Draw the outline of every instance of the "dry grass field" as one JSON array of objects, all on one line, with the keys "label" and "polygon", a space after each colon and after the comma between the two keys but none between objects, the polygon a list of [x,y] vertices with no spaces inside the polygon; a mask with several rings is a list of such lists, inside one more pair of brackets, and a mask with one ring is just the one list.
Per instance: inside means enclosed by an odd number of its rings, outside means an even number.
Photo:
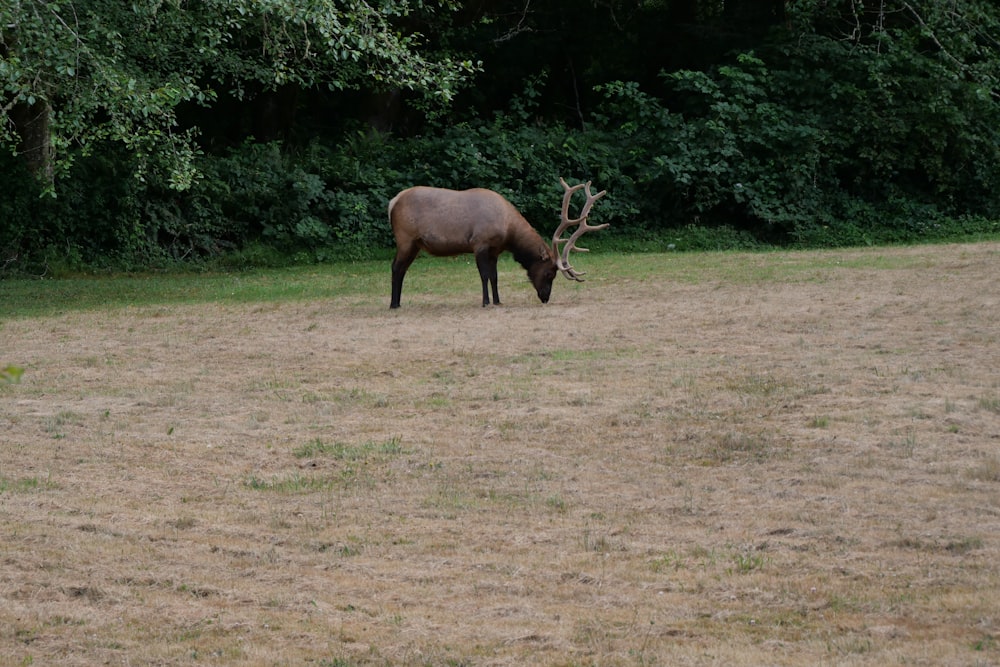
[{"label": "dry grass field", "polygon": [[373,289],[305,299],[122,306],[0,319],[0,362],[25,368],[21,383],[0,387],[0,665],[998,665],[1000,656],[1000,243],[772,254],[588,256],[586,284],[557,283],[550,304],[539,305],[520,268],[508,261],[501,269],[502,307],[481,309],[478,276],[470,263],[418,261],[409,273],[401,310],[389,311],[388,263]]}]

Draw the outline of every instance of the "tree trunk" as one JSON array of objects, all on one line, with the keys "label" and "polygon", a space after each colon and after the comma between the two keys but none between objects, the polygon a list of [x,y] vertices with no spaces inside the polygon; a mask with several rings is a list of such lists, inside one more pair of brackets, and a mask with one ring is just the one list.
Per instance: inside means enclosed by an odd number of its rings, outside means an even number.
[{"label": "tree trunk", "polygon": [[47,185],[52,185],[54,177],[54,151],[50,129],[52,109],[48,101],[43,100],[30,105],[23,103],[15,105],[9,114],[19,138],[17,152],[37,179]]}]

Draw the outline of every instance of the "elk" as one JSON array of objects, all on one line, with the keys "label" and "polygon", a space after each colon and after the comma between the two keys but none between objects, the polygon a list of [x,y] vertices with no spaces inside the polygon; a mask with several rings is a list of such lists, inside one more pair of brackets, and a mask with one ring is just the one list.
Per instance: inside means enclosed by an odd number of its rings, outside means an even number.
[{"label": "elk", "polygon": [[[587,223],[591,206],[607,192],[591,193],[591,181],[571,187],[560,177],[564,192],[560,223],[550,243],[546,242],[509,201],[495,191],[479,188],[461,191],[423,186],[412,187],[402,191],[389,202],[388,213],[397,248],[392,265],[392,290],[390,308],[399,308],[403,281],[407,270],[421,250],[436,256],[451,256],[468,253],[474,254],[481,279],[483,307],[490,305],[490,286],[494,305],[500,305],[497,283],[497,261],[500,254],[508,250],[526,271],[542,303],[548,303],[554,278],[559,270],[569,279],[583,282],[583,272],[576,271],[569,262],[569,253],[574,250],[586,252],[586,248],[576,247],[576,242],[585,232],[607,228],[609,223],[592,226]],[[569,219],[569,207],[573,194],[583,188],[587,198],[577,219]],[[568,238],[560,238],[573,225],[578,226]]]}]

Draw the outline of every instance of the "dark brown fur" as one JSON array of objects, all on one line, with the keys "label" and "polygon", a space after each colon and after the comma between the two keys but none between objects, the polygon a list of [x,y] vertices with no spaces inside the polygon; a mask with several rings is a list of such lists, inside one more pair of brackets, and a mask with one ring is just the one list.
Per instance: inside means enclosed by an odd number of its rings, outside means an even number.
[{"label": "dark brown fur", "polygon": [[392,264],[392,285],[391,308],[399,308],[403,280],[407,270],[421,250],[436,256],[450,256],[467,253],[475,255],[482,282],[483,306],[491,304],[488,284],[492,287],[493,304],[500,305],[497,284],[497,259],[502,252],[509,251],[526,270],[540,300],[544,303],[548,301],[557,267],[550,248],[538,233],[508,201],[496,192],[484,189],[459,191],[419,186],[401,192],[389,203],[389,218],[396,242],[397,252]]}]

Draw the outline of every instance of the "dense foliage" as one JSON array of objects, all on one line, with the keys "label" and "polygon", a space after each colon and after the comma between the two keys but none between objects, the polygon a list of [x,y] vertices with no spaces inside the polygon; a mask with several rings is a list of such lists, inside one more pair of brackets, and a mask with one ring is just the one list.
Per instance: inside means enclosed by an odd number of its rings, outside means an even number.
[{"label": "dense foliage", "polygon": [[558,214],[559,178],[590,179],[610,192],[593,214],[623,243],[652,239],[681,248],[792,244],[812,246],[916,241],[1000,232],[1000,10],[989,0],[844,2],[812,0],[613,0],[599,5],[563,0],[539,9],[525,0],[434,4],[417,0],[326,2],[44,2],[24,0],[0,7],[0,138],[9,149],[0,153],[0,271],[137,268],[212,258],[238,264],[367,255],[391,244],[384,206],[396,191],[413,184],[494,188],[509,197],[538,228],[551,229]]}]

